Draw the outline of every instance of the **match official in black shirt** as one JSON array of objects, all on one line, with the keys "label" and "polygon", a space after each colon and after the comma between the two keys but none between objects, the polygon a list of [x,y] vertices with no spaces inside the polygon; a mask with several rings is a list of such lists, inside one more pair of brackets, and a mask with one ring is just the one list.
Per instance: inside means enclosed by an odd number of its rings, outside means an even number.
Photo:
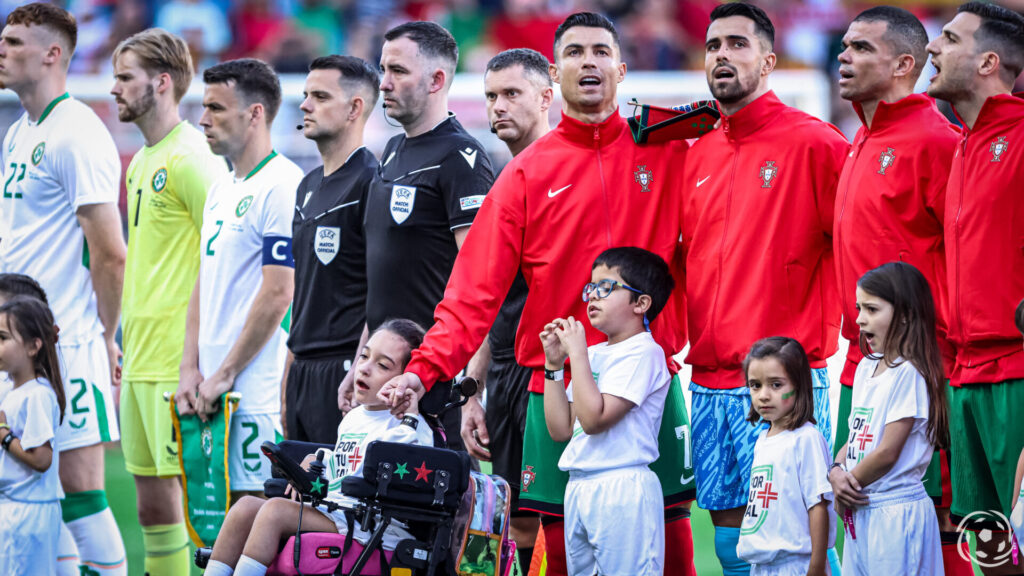
[{"label": "match official in black shirt", "polygon": [[[494,178],[490,160],[478,141],[469,135],[448,109],[447,97],[459,56],[453,36],[441,26],[431,22],[408,22],[387,31],[381,58],[383,104],[387,116],[402,125],[404,133],[389,140],[370,193],[365,220],[368,282],[367,319],[369,333],[388,318],[408,318],[427,328],[433,324],[434,307],[441,301],[457,252]],[[461,446],[458,410],[449,413],[444,424],[450,446]],[[480,377],[487,364],[480,363]]]},{"label": "match official in black shirt", "polygon": [[295,286],[291,328],[288,341],[290,365],[282,385],[282,417],[288,439],[333,444],[342,413],[334,399],[339,384],[347,374],[360,345],[360,337],[366,321],[367,280],[366,275],[366,242],[363,225],[369,191],[379,162],[363,144],[364,127],[378,99],[379,76],[374,66],[357,57],[330,55],[313,60],[304,88],[302,131],[305,137],[316,142],[324,164],[306,175],[297,189],[293,229],[293,247],[295,262]]}]

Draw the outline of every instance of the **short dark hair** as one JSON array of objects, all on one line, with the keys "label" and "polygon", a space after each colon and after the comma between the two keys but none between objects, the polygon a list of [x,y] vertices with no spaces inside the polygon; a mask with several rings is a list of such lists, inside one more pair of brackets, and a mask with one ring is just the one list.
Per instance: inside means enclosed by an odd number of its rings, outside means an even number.
[{"label": "short dark hair", "polygon": [[574,27],[582,27],[601,28],[607,30],[612,36],[615,46],[619,48],[619,35],[613,23],[608,18],[601,14],[592,12],[577,12],[567,17],[557,28],[555,33],[553,47],[556,58],[558,51],[558,46],[563,35],[570,29]]},{"label": "short dark hair", "polygon": [[[792,412],[792,416],[787,423],[788,429],[795,430],[807,422],[815,424],[812,371],[805,351],[797,340],[787,337],[776,336],[760,339],[754,343],[743,362],[742,367],[747,386],[749,381],[748,370],[752,361],[774,358],[781,364],[793,386],[796,397]],[[758,423],[762,418],[752,405],[747,418],[747,422]]]},{"label": "short dark hair", "polygon": [[992,51],[997,53],[1004,71],[1003,78],[1011,86],[1024,68],[1024,16],[1002,6],[980,2],[968,2],[958,7],[958,13],[969,13],[977,15],[983,21],[973,36],[980,51]]},{"label": "short dark hair", "polygon": [[1016,309],[1015,316],[1015,323],[1018,330],[1024,335],[1024,299],[1022,299],[1018,305]]},{"label": "short dark hair", "polygon": [[412,21],[401,24],[390,29],[384,34],[385,41],[392,41],[402,37],[407,37],[417,45],[419,52],[428,58],[442,60],[449,69],[449,75],[453,75],[457,65],[459,55],[458,46],[453,36],[448,30],[436,23],[427,21]]},{"label": "short dark hair", "polygon": [[546,57],[537,51],[526,48],[516,48],[503,51],[492,58],[487,64],[485,72],[500,71],[517,65],[522,67],[525,73],[536,75],[543,79],[548,86],[552,85],[549,69],[550,64]]},{"label": "short dark hair", "polygon": [[419,347],[422,343],[426,332],[419,324],[411,320],[391,318],[385,321],[376,329],[374,330],[373,334],[384,331],[388,331],[402,338],[409,346],[409,353],[401,360],[403,370],[411,358],[411,352]]},{"label": "short dark hair", "polygon": [[235,89],[248,104],[259,103],[264,107],[268,125],[272,122],[280,106],[282,99],[281,85],[278,76],[268,63],[252,58],[243,58],[217,64],[205,70],[203,74],[203,81],[207,84],[234,84]]},{"label": "short dark hair", "polygon": [[716,6],[710,13],[710,21],[712,22],[718,19],[736,16],[744,17],[754,21],[755,31],[766,43],[770,51],[774,48],[775,30],[773,23],[764,10],[754,5],[743,2],[732,2]]},{"label": "short dark hair", "polygon": [[[653,322],[664,307],[675,286],[670,270],[664,259],[649,251],[635,247],[618,247],[605,250],[595,260],[592,269],[602,265],[610,269],[616,270],[626,284],[651,297],[652,303],[645,316],[648,322]],[[631,292],[631,301],[635,301],[639,298],[638,294]]]},{"label": "short dark hair", "polygon": [[928,57],[926,49],[928,42],[927,32],[920,20],[913,14],[905,9],[891,6],[876,6],[863,11],[854,18],[853,22],[884,22],[887,26],[884,39],[896,55],[909,54],[915,59],[915,65],[912,76],[915,81],[924,67]]},{"label": "short dark hair", "polygon": [[27,275],[15,273],[4,273],[0,275],[0,294],[9,299],[19,296],[26,296],[35,298],[48,305],[48,300],[44,290],[35,279]]},{"label": "short dark hair", "polygon": [[330,55],[315,58],[309,66],[309,71],[318,70],[337,70],[341,76],[339,83],[346,92],[350,94],[361,89],[367,92],[371,97],[366,107],[367,111],[371,111],[376,104],[379,97],[380,76],[376,68],[368,62],[360,58],[346,55]]},{"label": "short dark hair", "polygon": [[15,8],[6,18],[6,25],[23,25],[27,27],[34,25],[43,26],[57,33],[67,43],[70,51],[67,57],[69,61],[77,45],[77,23],[75,18],[71,13],[56,5],[48,2],[35,2]]}]

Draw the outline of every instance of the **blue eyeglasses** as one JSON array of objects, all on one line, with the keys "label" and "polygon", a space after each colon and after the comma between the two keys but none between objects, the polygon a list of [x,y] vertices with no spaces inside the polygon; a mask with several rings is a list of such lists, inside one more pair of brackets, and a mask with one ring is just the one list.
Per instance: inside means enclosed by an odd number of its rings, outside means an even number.
[{"label": "blue eyeglasses", "polygon": [[616,287],[620,287],[641,295],[643,292],[620,282],[608,279],[604,279],[596,283],[591,282],[586,284],[583,289],[582,298],[583,302],[588,302],[591,294],[596,291],[597,299],[603,299],[608,297]]},{"label": "blue eyeglasses", "polygon": [[[591,282],[586,284],[583,289],[582,296],[583,302],[589,302],[590,295],[596,292],[597,299],[602,299],[607,298],[618,286],[643,296],[644,292],[620,282],[608,279],[604,279],[597,283]],[[650,331],[650,323],[645,313],[643,319],[645,330]]]}]

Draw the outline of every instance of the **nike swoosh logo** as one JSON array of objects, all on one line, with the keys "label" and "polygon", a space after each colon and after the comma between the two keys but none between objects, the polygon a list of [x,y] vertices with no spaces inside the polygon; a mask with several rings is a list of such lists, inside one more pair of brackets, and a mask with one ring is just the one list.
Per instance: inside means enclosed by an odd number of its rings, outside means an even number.
[{"label": "nike swoosh logo", "polygon": [[558,194],[572,186],[572,184],[571,184],[557,190],[553,191],[550,188],[548,192],[548,198],[552,198],[558,195]]},{"label": "nike swoosh logo", "polygon": [[699,187],[707,181],[711,176],[709,175],[702,179],[699,179],[697,182],[696,186]]}]

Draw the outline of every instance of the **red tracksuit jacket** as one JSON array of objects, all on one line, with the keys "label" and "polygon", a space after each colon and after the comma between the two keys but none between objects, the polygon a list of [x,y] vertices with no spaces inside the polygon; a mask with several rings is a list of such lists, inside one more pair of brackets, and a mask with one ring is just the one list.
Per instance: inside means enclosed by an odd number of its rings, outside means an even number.
[{"label": "red tracksuit jacket", "polygon": [[[435,310],[435,322],[406,369],[418,375],[428,388],[436,381],[450,378],[463,368],[486,336],[520,265],[529,290],[516,338],[516,359],[520,365],[541,370],[545,360],[539,334],[545,324],[558,317],[576,316],[586,326],[589,345],[607,339],[589,325],[581,291],[590,278],[593,261],[605,248],[634,245],[658,254],[671,264],[678,251],[680,194],[671,173],[682,164],[685,142],[640,147],[634,144],[625,121],[617,112],[600,124],[585,124],[564,115],[558,126],[513,159],[502,172],[485,199],[455,263],[442,301]],[[677,317],[680,306],[671,300],[652,325],[652,333],[669,354],[680,351],[685,344],[685,334]],[[543,392],[542,372],[537,371],[530,390]]]},{"label": "red tracksuit jacket", "polygon": [[689,150],[683,173],[683,246],[685,253],[687,316],[691,347],[686,362],[693,367],[693,382],[708,388],[725,389],[745,386],[740,366],[752,343],[762,337],[783,335],[795,338],[804,346],[813,367],[825,367],[825,360],[837,350],[840,315],[832,250],[832,235],[836,185],[849,145],[837,128],[784,104],[770,91],[735,114],[722,119],[721,127],[699,139]]},{"label": "red tracksuit jacket", "polygon": [[[879,102],[870,129],[862,125],[856,136],[840,176],[835,207],[834,243],[843,320],[842,335],[850,344],[841,379],[842,384],[852,386],[857,363],[863,358],[859,348],[859,329],[857,325],[856,283],[865,272],[890,261],[903,261],[917,267],[929,282],[935,302],[940,346],[951,367],[952,348],[945,338],[946,270],[943,240],[943,219],[946,186],[959,131],[939,113],[932,99],[923,94],[913,94],[893,103]],[[854,103],[854,108],[863,121],[861,105]]]},{"label": "red tracksuit jacket", "polygon": [[1000,382],[1004,380],[1024,378],[1024,342],[1014,323],[1015,308],[1024,295],[1024,103],[1023,94],[993,96],[985,101],[973,128],[964,128],[954,156],[946,193],[945,241],[949,295],[948,333],[956,351],[956,360],[951,379],[953,385]]}]

